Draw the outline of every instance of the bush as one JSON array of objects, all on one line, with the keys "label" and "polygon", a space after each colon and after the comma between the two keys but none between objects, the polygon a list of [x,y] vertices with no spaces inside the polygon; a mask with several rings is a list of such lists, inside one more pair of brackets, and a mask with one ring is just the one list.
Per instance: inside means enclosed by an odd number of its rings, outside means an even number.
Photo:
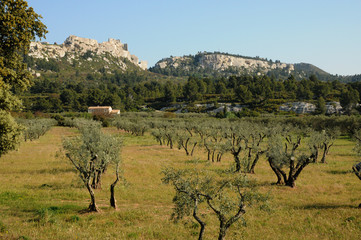
[{"label": "bush", "polygon": [[102,127],[109,127],[110,125],[110,123],[109,118],[111,117],[101,114],[96,114],[95,116],[94,114],[92,119],[96,121],[98,121],[102,123]]},{"label": "bush", "polygon": [[65,124],[65,118],[62,116],[58,114],[51,117],[57,121],[57,126],[65,126],[66,122]]}]

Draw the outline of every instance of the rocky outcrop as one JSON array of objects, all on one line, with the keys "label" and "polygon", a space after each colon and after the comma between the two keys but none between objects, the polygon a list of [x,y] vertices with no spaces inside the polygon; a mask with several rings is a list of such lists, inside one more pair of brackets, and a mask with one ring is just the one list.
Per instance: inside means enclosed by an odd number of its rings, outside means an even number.
[{"label": "rocky outcrop", "polygon": [[[288,112],[292,111],[298,114],[309,113],[314,113],[316,109],[316,105],[312,104],[313,103],[301,102],[289,102],[280,106],[279,110]],[[342,111],[342,107],[339,102],[327,102],[325,106],[326,108],[326,114],[331,115],[329,114],[341,113]]]},{"label": "rocky outcrop", "polygon": [[284,111],[288,112],[292,111],[298,114],[309,113],[311,113],[315,111],[316,110],[316,106],[314,104],[305,102],[289,102],[291,103],[286,103],[280,106],[280,111]]},{"label": "rocky outcrop", "polygon": [[202,56],[199,60],[200,64],[199,65],[204,68],[211,68],[215,70],[219,70],[224,71],[231,67],[240,68],[244,68],[253,71],[261,70],[260,71],[266,72],[272,69],[287,69],[292,72],[294,69],[293,65],[291,64],[280,63],[280,62],[275,63],[264,60],[251,59],[247,58],[233,56],[229,55],[219,54],[208,54]]},{"label": "rocky outcrop", "polygon": [[[70,36],[63,42],[65,43],[59,45],[55,44],[51,44],[44,42],[32,42],[30,46],[29,54],[28,55],[35,58],[45,59],[47,60],[50,58],[57,59],[61,58],[66,57],[69,62],[81,56],[88,56],[86,60],[91,61],[94,56],[103,56],[103,60],[108,61],[107,54],[108,54],[115,58],[119,58],[123,58],[127,59],[134,64],[144,70],[147,69],[147,61],[139,61],[138,57],[129,53],[127,44],[122,44],[120,40],[110,38],[107,42],[98,43],[96,40],[78,37],[76,36]],[[118,64],[122,69],[126,68],[126,64],[120,59],[119,60]]]},{"label": "rocky outcrop", "polygon": [[211,71],[237,73],[249,73],[264,74],[269,71],[276,70],[280,70],[284,71],[289,74],[294,70],[294,65],[282,63],[278,61],[274,62],[269,60],[257,58],[252,58],[235,55],[226,54],[222,53],[211,53],[206,52],[200,53],[194,56],[172,57],[163,59],[156,63],[155,68],[154,66],[155,71],[165,69],[174,69],[181,68],[186,71],[193,71],[209,69]]}]

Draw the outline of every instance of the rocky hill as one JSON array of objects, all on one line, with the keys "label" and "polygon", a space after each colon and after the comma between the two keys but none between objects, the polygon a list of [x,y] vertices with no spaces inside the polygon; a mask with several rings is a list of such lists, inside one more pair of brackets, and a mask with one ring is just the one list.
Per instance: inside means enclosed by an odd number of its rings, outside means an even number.
[{"label": "rocky hill", "polygon": [[298,80],[309,76],[313,73],[323,80],[332,80],[335,78],[326,72],[310,64],[303,63],[295,64],[289,64],[257,57],[247,57],[243,56],[217,52],[212,53],[208,52],[200,52],[195,55],[191,55],[180,57],[173,57],[165,58],[157,62],[154,67],[150,68],[150,71],[163,74],[177,76],[199,75],[206,76],[224,76],[250,74],[253,75],[261,75],[265,74],[270,76],[272,75],[278,78],[288,78],[292,73]]},{"label": "rocky hill", "polygon": [[27,56],[25,56],[25,61],[38,82],[73,83],[77,83],[81,82],[85,84],[97,85],[110,82],[119,85],[123,83],[139,82],[150,80],[164,81],[176,79],[176,77],[163,75],[150,72],[147,69],[147,62],[139,60],[137,56],[131,54],[128,50],[128,44],[123,43],[119,40],[111,39],[105,42],[99,43],[96,40],[74,36],[69,36],[62,44],[42,42],[32,42]]},{"label": "rocky hill", "polygon": [[176,69],[178,68],[182,68],[186,70],[191,70],[192,68],[201,69],[207,69],[220,72],[225,72],[234,70],[245,71],[250,73],[253,72],[266,73],[271,70],[276,69],[286,70],[286,71],[290,72],[294,70],[294,66],[292,64],[288,64],[277,62],[268,61],[263,59],[252,58],[248,58],[240,56],[232,55],[221,53],[211,53],[205,52],[203,53],[198,53],[197,55],[193,56],[175,57],[165,58],[157,62],[153,70],[160,69],[172,68]]},{"label": "rocky hill", "polygon": [[[131,54],[128,50],[128,45],[118,40],[110,38],[107,42],[98,43],[96,40],[74,36],[70,36],[61,44],[50,44],[46,42],[32,42],[29,53],[25,60],[34,75],[57,80],[68,80],[79,81],[104,78],[103,74],[111,76],[117,75],[118,79],[120,75],[126,81],[139,81],[148,79],[155,80],[165,79],[168,80],[178,77],[181,81],[185,79],[190,75],[202,77],[227,77],[233,75],[264,75],[273,76],[278,79],[283,79],[288,78],[291,74],[297,79],[306,78],[313,74],[317,76],[321,81],[338,80],[346,82],[360,81],[361,75],[349,76],[338,76],[332,75],[310,64],[304,63],[289,64],[258,57],[249,57],[227,53],[213,52],[200,52],[195,55],[191,55],[180,57],[173,57],[165,58],[159,61],[147,71],[147,62],[139,60],[137,56]],[[130,80],[129,76],[130,72],[132,76]]]},{"label": "rocky hill", "polygon": [[28,56],[37,59],[43,59],[46,61],[53,59],[59,61],[65,58],[65,60],[72,64],[76,61],[82,61],[84,60],[90,62],[95,61],[97,62],[104,61],[104,67],[108,69],[111,62],[116,65],[122,70],[126,70],[128,66],[126,60],[143,70],[147,69],[147,61],[139,61],[138,57],[129,53],[128,49],[128,45],[121,43],[121,41],[110,38],[107,42],[99,43],[95,40],[73,36],[69,36],[63,43],[59,45],[55,43],[53,45],[46,42],[31,42],[30,49]]}]

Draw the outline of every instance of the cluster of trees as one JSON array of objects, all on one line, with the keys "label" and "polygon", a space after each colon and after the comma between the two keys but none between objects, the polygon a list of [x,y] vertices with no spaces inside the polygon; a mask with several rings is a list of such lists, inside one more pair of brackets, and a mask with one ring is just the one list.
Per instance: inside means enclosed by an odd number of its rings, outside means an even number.
[{"label": "cluster of trees", "polygon": [[[225,170],[221,171],[212,169],[209,164],[203,164],[199,162],[189,168],[183,169],[166,168],[163,172],[163,183],[170,184],[174,187],[175,193],[173,200],[175,206],[172,217],[175,222],[186,216],[192,216],[200,227],[198,239],[203,239],[208,214],[214,213],[219,221],[219,232],[218,239],[224,239],[228,229],[246,213],[245,208],[255,201],[262,202],[266,201],[267,197],[257,192],[245,173],[254,173],[254,168],[262,155],[269,164],[277,179],[277,184],[294,187],[297,179],[305,168],[310,164],[318,162],[325,163],[327,155],[334,142],[341,133],[354,135],[357,141],[355,149],[359,154],[361,143],[361,131],[356,129],[361,127],[353,124],[353,117],[340,117],[339,121],[334,121],[334,125],[325,126],[329,120],[324,117],[312,117],[307,121],[288,121],[288,124],[281,124],[270,121],[266,124],[261,122],[249,121],[235,121],[208,119],[175,119],[151,120],[137,119],[135,114],[129,121],[144,124],[148,123],[151,133],[161,145],[167,145],[172,149],[177,143],[179,148],[183,148],[187,155],[192,155],[195,147],[202,147],[207,154],[210,161],[221,161],[222,153],[230,153],[234,158],[235,164],[234,171]],[[352,169],[361,180],[361,164],[356,164]],[[344,126],[349,124],[353,125],[352,130]]]},{"label": "cluster of trees", "polygon": [[[277,177],[277,184],[284,184],[291,187],[295,187],[295,181],[301,172],[308,164],[316,162],[320,153],[322,154],[321,163],[325,163],[327,155],[334,141],[340,132],[334,129],[329,129],[321,131],[315,131],[308,128],[303,128],[298,126],[274,124],[268,125],[244,121],[232,122],[221,120],[202,120],[202,124],[198,121],[188,121],[184,122],[180,121],[153,123],[155,128],[151,133],[161,145],[166,145],[172,148],[176,143],[179,149],[184,149],[187,155],[193,155],[194,151],[196,147],[203,148],[207,155],[210,162],[221,161],[223,155],[229,153],[233,156],[234,162],[233,172],[255,173],[255,168],[262,155],[265,156],[271,167]],[[305,146],[301,151],[299,147],[305,142]]]},{"label": "cluster of trees", "polygon": [[27,56],[25,56],[24,61],[26,62],[27,66],[35,70],[50,71],[54,72],[58,72],[60,71],[59,62],[54,59],[50,58],[51,59],[37,59],[35,64],[35,59],[31,57]]},{"label": "cluster of trees", "polygon": [[122,117],[118,117],[114,119],[112,124],[119,129],[123,130],[132,134],[132,135],[139,136],[144,136],[145,132],[149,129],[149,124],[143,119],[137,118],[133,118],[131,119]]},{"label": "cluster of trees", "polygon": [[277,184],[283,184],[291,187],[295,187],[295,182],[304,168],[311,163],[319,162],[325,163],[329,152],[335,140],[341,133],[348,134],[355,133],[344,125],[357,127],[352,122],[349,117],[337,125],[324,126],[328,121],[327,117],[310,117],[309,121],[298,122],[291,119],[285,118],[283,122],[278,119],[259,121],[248,120],[236,121],[209,119],[161,119],[147,120],[133,116],[127,119],[122,116],[114,120],[115,125],[119,128],[142,136],[147,129],[151,129],[151,134],[161,145],[165,145],[172,149],[176,147],[183,150],[188,155],[192,156],[196,149],[207,153],[207,159],[211,162],[221,162],[223,154],[229,154],[234,158],[233,172],[254,173],[257,164],[262,156],[268,161],[277,178]]},{"label": "cluster of trees", "polygon": [[325,114],[325,101],[339,101],[347,114],[355,109],[360,100],[361,83],[357,82],[345,84],[337,81],[329,82],[320,81],[313,75],[307,79],[298,81],[292,76],[285,80],[278,79],[266,76],[233,76],[226,78],[205,78],[189,77],[187,81],[183,83],[148,81],[126,83],[120,84],[103,82],[99,84],[83,82],[77,83],[71,81],[61,82],[45,79],[36,81],[34,85],[23,98],[25,107],[31,111],[53,112],[72,111],[86,111],[87,106],[96,105],[109,105],[124,111],[134,111],[145,105],[158,109],[176,102],[234,102],[246,105],[251,109],[263,112],[277,112],[279,104],[290,101],[306,101],[316,103],[318,114]]},{"label": "cluster of trees", "polygon": [[[246,174],[238,174],[228,171],[216,171],[208,166],[203,164],[198,164],[188,169],[178,169],[168,168],[163,170],[163,183],[172,185],[177,192],[173,200],[175,204],[174,212],[172,216],[173,220],[177,221],[191,214],[200,226],[199,239],[203,239],[204,232],[206,227],[207,218],[205,215],[213,212],[219,221],[219,230],[218,239],[225,239],[227,231],[233,224],[241,219],[246,212],[246,208],[256,202],[266,204],[268,196],[257,192],[254,182],[247,178]],[[90,211],[99,211],[96,202],[94,190],[101,187],[101,177],[108,170],[109,166],[114,166],[115,170],[115,180],[110,187],[111,195],[110,202],[112,207],[116,207],[114,193],[115,186],[121,178],[119,169],[120,165],[120,152],[121,142],[119,138],[102,133],[100,123],[96,121],[80,119],[74,119],[71,124],[78,128],[80,134],[63,140],[63,146],[66,156],[70,161],[78,172],[80,177],[89,193],[91,201],[87,210]],[[189,123],[182,119],[178,121],[163,119],[156,119],[148,121],[136,115],[126,118],[122,116],[112,122],[121,129],[123,128],[132,134],[141,135],[145,134],[136,134],[139,130],[133,131],[136,126],[140,129],[144,129],[144,125],[147,125],[146,129],[152,128],[156,129],[162,125],[168,125],[171,131],[176,131],[177,139],[179,145],[182,138],[179,130],[187,131],[190,135],[195,134],[195,127],[200,122],[194,123],[188,127]],[[134,123],[133,127],[129,127],[129,123]]]},{"label": "cluster of trees", "polygon": [[41,136],[42,136],[52,127],[56,125],[57,125],[57,121],[54,119],[45,119],[47,118],[39,119],[26,119],[18,118],[17,121],[19,123],[24,127],[23,132],[24,139],[25,141],[29,140],[31,141],[37,139]]},{"label": "cluster of trees", "polygon": [[227,79],[224,78],[216,80],[194,78],[190,77],[184,87],[184,97],[189,101],[203,100],[209,94],[220,94],[224,99],[228,99],[232,101],[240,102],[242,104],[247,104],[255,107],[264,105],[268,102],[273,100],[296,101],[311,101],[321,99],[332,101],[339,100],[343,106],[351,107],[355,104],[359,102],[360,84],[356,83],[344,84],[338,81],[328,82],[319,81],[314,74],[310,78],[298,81],[292,76],[285,80],[276,79],[265,76],[239,76],[241,77],[232,76]]}]

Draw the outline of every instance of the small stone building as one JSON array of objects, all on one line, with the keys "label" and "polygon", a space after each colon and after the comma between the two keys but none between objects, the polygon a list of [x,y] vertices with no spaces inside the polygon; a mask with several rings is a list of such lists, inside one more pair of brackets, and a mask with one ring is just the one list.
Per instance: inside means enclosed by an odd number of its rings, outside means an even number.
[{"label": "small stone building", "polygon": [[88,113],[102,115],[115,115],[120,114],[120,110],[115,109],[111,109],[113,108],[109,106],[91,106],[89,107],[88,108]]}]

